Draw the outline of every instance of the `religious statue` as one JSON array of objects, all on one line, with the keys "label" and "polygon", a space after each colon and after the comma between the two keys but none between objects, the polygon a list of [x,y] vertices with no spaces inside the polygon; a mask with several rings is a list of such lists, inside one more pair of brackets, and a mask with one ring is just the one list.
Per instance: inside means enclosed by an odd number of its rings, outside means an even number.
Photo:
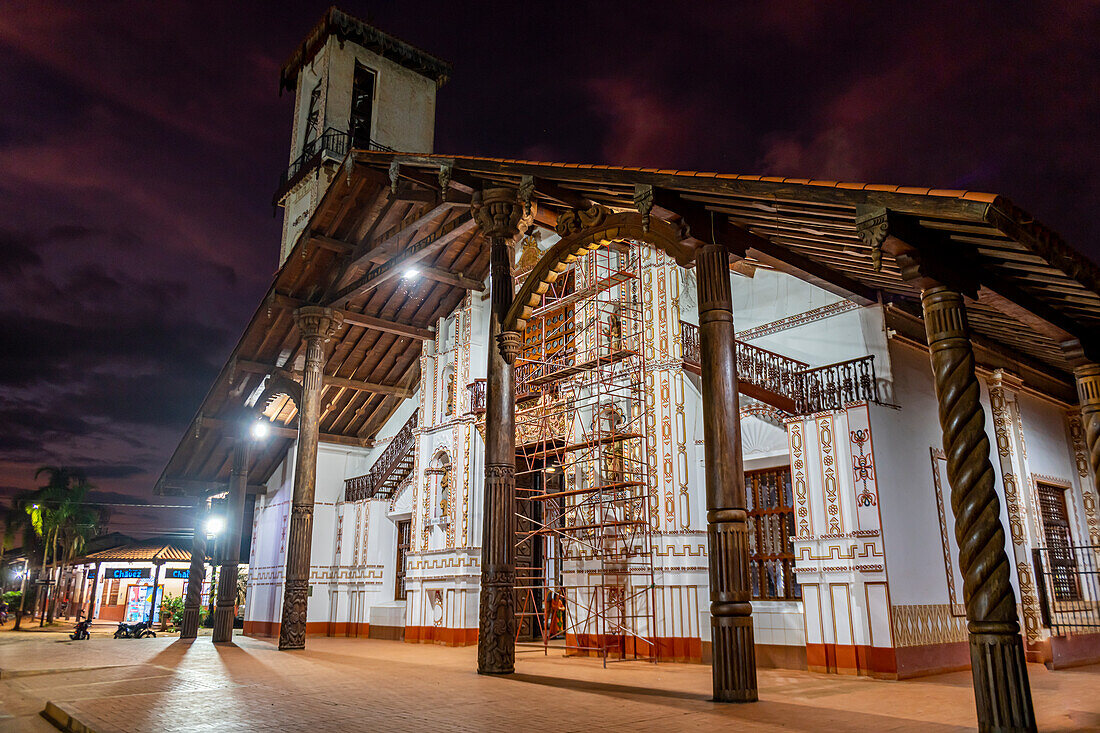
[{"label": "religious statue", "polygon": [[446,414],[451,415],[455,414],[456,401],[454,372],[450,371],[447,378],[446,389],[447,398],[446,407]]},{"label": "religious statue", "polygon": [[450,496],[451,470],[448,465],[443,472],[440,481],[440,517],[445,519],[449,516]]}]

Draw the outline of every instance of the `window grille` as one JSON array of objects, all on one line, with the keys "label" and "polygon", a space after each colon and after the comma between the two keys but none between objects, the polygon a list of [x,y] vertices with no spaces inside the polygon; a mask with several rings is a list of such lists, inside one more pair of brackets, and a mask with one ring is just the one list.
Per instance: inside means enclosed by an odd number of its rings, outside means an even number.
[{"label": "window grille", "polygon": [[793,496],[789,466],[746,472],[745,480],[749,514],[750,576],[753,598],[768,600],[792,600],[801,598],[801,590],[794,574],[794,555],[793,550],[794,524]]}]

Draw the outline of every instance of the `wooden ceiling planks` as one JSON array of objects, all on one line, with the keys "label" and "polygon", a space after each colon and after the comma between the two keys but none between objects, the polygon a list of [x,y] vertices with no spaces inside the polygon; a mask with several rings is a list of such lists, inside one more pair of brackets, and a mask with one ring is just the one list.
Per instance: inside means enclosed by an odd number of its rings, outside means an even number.
[{"label": "wooden ceiling planks", "polygon": [[[914,216],[921,225],[973,253],[980,266],[1073,320],[1100,324],[1100,296],[1092,286],[1099,270],[1003,198],[960,192],[671,171],[541,163],[455,156],[421,156],[355,151],[353,166],[340,169],[274,282],[272,292],[313,303],[361,279],[380,260],[398,268],[402,261],[388,259],[468,214],[465,198],[476,188],[497,185],[518,186],[524,176],[532,176],[558,198],[535,191],[534,200],[554,218],[565,206],[561,199],[588,200],[619,209],[632,209],[635,184],[661,186],[730,219],[775,246],[824,267],[823,275],[842,274],[912,311],[920,294],[903,279],[888,255],[876,272],[869,248],[856,236],[855,207],[873,205]],[[468,226],[419,258],[423,265],[462,277],[410,281],[392,274],[379,284],[349,293],[345,310],[426,329],[461,305],[471,280],[483,282],[488,272],[488,250],[477,231]],[[419,377],[420,340],[349,322],[333,338],[326,375],[395,386]],[[1064,372],[1069,367],[1056,342],[984,303],[972,303],[971,320],[984,349],[1016,354],[1033,369],[1042,364]],[[324,389],[322,432],[349,439],[371,439],[398,407],[402,398],[331,384]],[[260,304],[232,358],[293,366],[301,353],[300,338],[288,303]],[[218,428],[191,426],[161,476],[219,482],[228,477],[228,438]],[[233,373],[227,365],[204,401],[200,413],[212,418],[229,413],[254,391],[263,375]],[[289,441],[281,437],[255,453],[249,480],[265,480],[277,467]],[[438,171],[441,164],[453,165],[448,207],[441,207]],[[297,411],[290,401],[278,409],[277,422],[289,426],[296,421]],[[400,183],[396,196],[390,188],[390,163],[397,161]]]}]

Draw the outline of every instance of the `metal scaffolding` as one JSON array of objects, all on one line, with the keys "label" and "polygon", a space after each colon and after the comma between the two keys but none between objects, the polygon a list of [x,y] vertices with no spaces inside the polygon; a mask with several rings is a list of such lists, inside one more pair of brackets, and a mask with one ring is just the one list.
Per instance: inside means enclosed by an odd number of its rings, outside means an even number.
[{"label": "metal scaffolding", "polygon": [[656,661],[654,576],[649,503],[653,491],[645,417],[645,329],[650,316],[643,305],[641,249],[618,243],[582,255],[548,290],[526,326],[524,350],[516,363],[517,416],[517,597],[520,634],[540,643],[544,651],[564,644],[565,654],[600,656],[604,662],[636,658]]}]

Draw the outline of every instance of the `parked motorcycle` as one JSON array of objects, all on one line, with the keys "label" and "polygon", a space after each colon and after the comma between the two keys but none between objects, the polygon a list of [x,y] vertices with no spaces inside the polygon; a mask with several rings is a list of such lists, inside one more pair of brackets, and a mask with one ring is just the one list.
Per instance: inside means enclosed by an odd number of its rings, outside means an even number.
[{"label": "parked motorcycle", "polygon": [[91,623],[91,619],[86,619],[77,623],[74,630],[70,635],[71,640],[85,640],[89,638],[89,628]]},{"label": "parked motorcycle", "polygon": [[132,632],[134,638],[156,637],[156,632],[152,629],[151,624],[145,621],[132,625]]},{"label": "parked motorcycle", "polygon": [[148,622],[144,621],[132,624],[128,624],[120,622],[114,634],[114,638],[135,638],[156,637],[155,631],[153,631]]}]

